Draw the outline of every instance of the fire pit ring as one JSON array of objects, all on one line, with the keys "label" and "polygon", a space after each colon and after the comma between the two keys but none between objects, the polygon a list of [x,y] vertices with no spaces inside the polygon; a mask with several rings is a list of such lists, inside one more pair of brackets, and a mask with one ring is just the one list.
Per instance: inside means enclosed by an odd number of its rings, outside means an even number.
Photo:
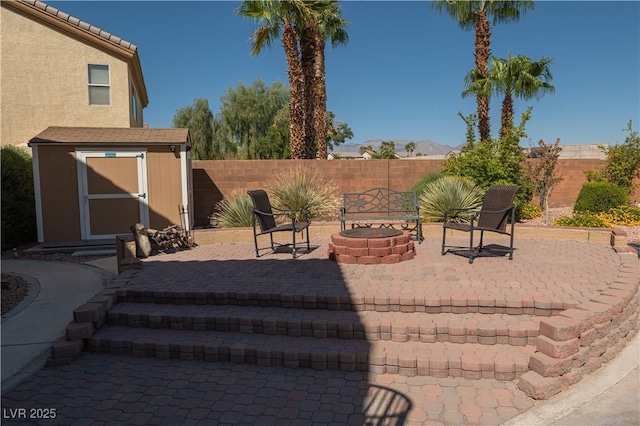
[{"label": "fire pit ring", "polygon": [[341,231],[340,235],[344,237],[355,238],[386,238],[398,236],[402,235],[403,232],[395,229],[379,228],[360,227]]},{"label": "fire pit ring", "polygon": [[332,235],[329,245],[328,254],[329,259],[346,264],[391,264],[415,258],[415,249],[410,232],[384,228],[353,228]]}]

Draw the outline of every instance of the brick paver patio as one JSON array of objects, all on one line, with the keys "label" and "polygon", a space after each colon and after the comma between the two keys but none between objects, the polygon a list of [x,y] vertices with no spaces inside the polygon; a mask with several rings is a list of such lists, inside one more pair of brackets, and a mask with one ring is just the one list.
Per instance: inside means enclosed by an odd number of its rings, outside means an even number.
[{"label": "brick paver patio", "polygon": [[117,302],[109,311],[107,324],[96,331],[86,344],[90,351],[70,365],[46,368],[2,397],[3,409],[56,408],[57,418],[41,424],[404,424],[500,424],[538,403],[518,388],[518,378],[529,369],[529,358],[536,350],[540,320],[595,300],[618,279],[626,264],[610,246],[583,242],[517,239],[515,257],[479,257],[471,266],[463,256],[440,255],[438,239],[429,238],[417,246],[414,260],[388,265],[361,265],[339,264],[327,259],[328,238],[313,240],[318,248],[294,261],[286,252],[255,258],[252,244],[214,244],[145,260],[140,271],[118,278]]}]

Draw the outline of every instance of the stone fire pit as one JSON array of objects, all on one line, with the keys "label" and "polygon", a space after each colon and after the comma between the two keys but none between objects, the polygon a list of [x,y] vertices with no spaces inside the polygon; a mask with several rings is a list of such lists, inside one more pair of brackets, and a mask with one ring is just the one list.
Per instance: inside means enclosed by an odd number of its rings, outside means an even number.
[{"label": "stone fire pit", "polygon": [[415,258],[415,248],[410,233],[392,229],[364,228],[355,228],[331,235],[328,251],[329,259],[346,264],[391,264]]}]

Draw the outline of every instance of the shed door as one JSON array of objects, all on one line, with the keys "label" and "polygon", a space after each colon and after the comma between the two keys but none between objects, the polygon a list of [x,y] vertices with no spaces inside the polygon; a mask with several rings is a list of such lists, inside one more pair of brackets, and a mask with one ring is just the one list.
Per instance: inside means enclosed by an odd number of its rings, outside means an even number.
[{"label": "shed door", "polygon": [[149,223],[146,160],[146,152],[138,150],[134,151],[117,150],[115,151],[76,151],[78,161],[79,179],[81,238],[86,239],[112,238],[116,235],[130,233],[130,227],[136,223],[142,223],[148,227]]}]

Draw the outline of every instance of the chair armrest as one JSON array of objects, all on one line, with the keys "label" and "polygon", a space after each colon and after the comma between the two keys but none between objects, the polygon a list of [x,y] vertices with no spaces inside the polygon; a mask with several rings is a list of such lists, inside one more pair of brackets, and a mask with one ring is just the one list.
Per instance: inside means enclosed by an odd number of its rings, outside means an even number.
[{"label": "chair armrest", "polygon": [[505,208],[497,210],[484,210],[483,213],[490,213],[488,214],[500,213],[509,211],[515,208],[515,206],[516,205],[512,204],[511,205]]},{"label": "chair armrest", "polygon": [[304,209],[283,209],[275,207],[272,206],[272,210],[274,210],[278,212],[279,213],[274,213],[274,216],[287,216],[293,220],[295,220],[296,214],[297,213],[302,213],[305,219],[305,221],[310,221],[309,212]]},{"label": "chair armrest", "polygon": [[[458,212],[471,211],[476,210],[472,208],[451,208],[453,209],[449,209],[444,212],[444,223],[447,223],[447,219],[450,214],[454,212]],[[477,219],[480,214],[479,210],[469,217],[470,220],[473,224],[473,221]]]}]

